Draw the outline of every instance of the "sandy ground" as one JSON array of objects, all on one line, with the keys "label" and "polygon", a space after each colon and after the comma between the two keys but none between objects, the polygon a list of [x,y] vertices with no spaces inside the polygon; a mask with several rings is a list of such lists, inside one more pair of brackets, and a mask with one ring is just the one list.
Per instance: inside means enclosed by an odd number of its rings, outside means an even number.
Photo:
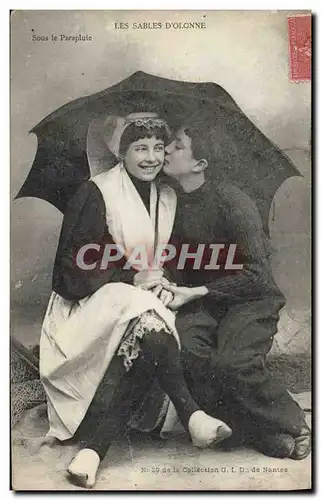
[{"label": "sandy ground", "polygon": [[[311,456],[302,461],[274,459],[249,449],[243,449],[227,452],[216,449],[201,451],[193,447],[187,435],[182,435],[163,441],[140,434],[114,443],[101,466],[94,490],[162,490],[294,490],[311,488]],[[69,482],[66,469],[78,448],[74,445],[65,445],[57,444],[52,447],[44,446],[39,453],[35,445],[37,438],[42,438],[48,430],[45,407],[43,406],[28,411],[12,431],[12,486],[14,490],[52,490],[69,491],[82,489]],[[310,356],[304,361],[302,357],[294,365],[287,353],[286,361],[279,360],[272,370],[286,379],[286,385],[292,392],[301,394],[295,396],[304,410],[311,409],[310,392],[301,392],[310,390]],[[28,347],[35,344],[39,341],[41,314],[32,308],[27,311],[14,311],[11,320],[11,332]],[[310,416],[309,412],[306,418],[309,424]]]},{"label": "sandy ground", "polygon": [[[145,435],[137,434],[114,443],[102,464],[94,490],[108,491],[113,490],[276,490],[299,490],[311,488],[311,456],[302,461],[284,460],[267,457],[255,451],[243,448],[232,451],[223,451],[216,449],[198,450],[192,446],[187,435],[179,435],[165,441]],[[44,436],[48,428],[46,417],[46,410],[44,405],[28,411],[12,432],[12,461],[13,469],[12,486],[14,490],[52,490],[69,491],[83,489],[70,483],[66,469],[77,450],[76,445],[63,445],[58,442],[52,446],[44,446],[37,452],[37,438]],[[303,406],[309,406],[308,398],[310,394],[305,394]],[[308,414],[307,418],[308,424],[310,419]]]}]

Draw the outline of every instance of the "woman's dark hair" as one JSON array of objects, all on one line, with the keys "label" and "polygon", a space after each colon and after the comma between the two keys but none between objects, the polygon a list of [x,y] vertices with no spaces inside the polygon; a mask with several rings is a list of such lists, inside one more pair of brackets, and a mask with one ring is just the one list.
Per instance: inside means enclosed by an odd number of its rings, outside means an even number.
[{"label": "woman's dark hair", "polygon": [[170,129],[163,125],[159,125],[154,127],[149,126],[148,128],[144,126],[138,126],[134,123],[132,123],[127,126],[121,138],[120,142],[119,153],[122,157],[126,152],[130,144],[137,141],[141,139],[155,137],[159,140],[163,141],[165,146],[169,144],[171,140],[171,135],[169,130]]}]

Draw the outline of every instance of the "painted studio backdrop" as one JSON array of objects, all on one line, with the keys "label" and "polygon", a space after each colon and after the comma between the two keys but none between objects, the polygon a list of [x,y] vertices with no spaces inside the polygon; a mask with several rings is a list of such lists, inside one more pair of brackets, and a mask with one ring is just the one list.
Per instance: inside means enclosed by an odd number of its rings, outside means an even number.
[{"label": "painted studio backdrop", "polygon": [[[286,310],[281,318],[280,327],[282,335],[277,336],[277,349],[293,352],[308,352],[310,348],[310,132],[310,82],[293,83],[289,79],[289,42],[286,11],[250,12],[127,12],[89,11],[85,12],[43,11],[17,11],[12,14],[11,31],[11,274],[12,333],[27,346],[39,342],[40,326],[51,289],[51,274],[63,215],[47,202],[33,198],[14,199],[30,170],[37,147],[36,135],[28,133],[37,123],[55,109],[71,100],[103,90],[137,71],[142,71],[165,78],[195,82],[215,82],[223,87],[264,134],[286,152],[303,176],[288,179],[277,192],[270,212],[270,231],[275,252],[273,264],[274,276],[287,300]],[[82,40],[77,41],[67,38],[72,35],[82,35]],[[184,28],[184,23],[198,23],[198,27]],[[159,22],[166,28],[156,28]]]}]

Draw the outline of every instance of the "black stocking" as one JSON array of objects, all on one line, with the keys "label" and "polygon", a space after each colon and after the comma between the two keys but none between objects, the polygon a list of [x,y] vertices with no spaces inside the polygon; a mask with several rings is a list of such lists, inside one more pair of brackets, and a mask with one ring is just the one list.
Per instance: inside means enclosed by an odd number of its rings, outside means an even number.
[{"label": "black stocking", "polygon": [[184,378],[183,371],[180,359],[180,353],[176,341],[173,336],[163,331],[158,332],[154,331],[145,336],[141,342],[141,347],[142,351],[149,359],[153,358],[156,369],[156,373],[160,386],[165,393],[169,396],[173,403],[180,419],[185,428],[188,429],[188,423],[190,416],[200,408],[193,399],[188,389]]},{"label": "black stocking", "polygon": [[[77,432],[78,439],[84,442],[85,446],[97,452],[101,459],[103,459],[114,438],[124,432],[131,415],[142,402],[144,397],[152,385],[154,377],[157,376],[161,388],[172,400],[182,424],[187,430],[189,418],[199,407],[192,398],[186,385],[180,360],[180,355],[176,341],[172,336],[163,331],[158,332],[154,331],[145,335],[140,345],[141,349],[140,355],[129,372],[125,371],[122,357],[114,357],[113,361],[100,384],[84,419]],[[105,396],[111,394],[110,400]]]},{"label": "black stocking", "polygon": [[[104,376],[96,392],[85,417],[77,431],[77,439],[81,441],[86,447],[92,449],[97,452],[101,460],[103,459],[114,438],[124,433],[131,415],[142,401],[144,397],[151,387],[155,374],[155,366],[150,359],[148,359],[144,353],[140,353],[139,357],[134,363],[133,367],[127,373],[124,367],[122,358],[115,356],[111,365]],[[105,398],[108,393],[110,395],[110,399]]]}]

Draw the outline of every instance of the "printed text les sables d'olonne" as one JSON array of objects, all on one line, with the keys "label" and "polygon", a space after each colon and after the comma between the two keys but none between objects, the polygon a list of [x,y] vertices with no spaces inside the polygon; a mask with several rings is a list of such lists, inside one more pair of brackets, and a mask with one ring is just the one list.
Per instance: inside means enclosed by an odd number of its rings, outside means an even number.
[{"label": "printed text les sables d'olonne", "polygon": [[[206,22],[202,21],[192,22],[188,21],[178,22],[171,22],[167,21],[165,22],[150,21],[146,22],[135,22],[131,23],[125,22],[113,22],[113,28],[117,30],[157,30],[161,29],[170,30],[201,30],[206,29]],[[83,33],[71,34],[62,33],[38,34],[32,29],[32,33],[31,38],[33,42],[91,42],[94,38],[92,34]]]}]

